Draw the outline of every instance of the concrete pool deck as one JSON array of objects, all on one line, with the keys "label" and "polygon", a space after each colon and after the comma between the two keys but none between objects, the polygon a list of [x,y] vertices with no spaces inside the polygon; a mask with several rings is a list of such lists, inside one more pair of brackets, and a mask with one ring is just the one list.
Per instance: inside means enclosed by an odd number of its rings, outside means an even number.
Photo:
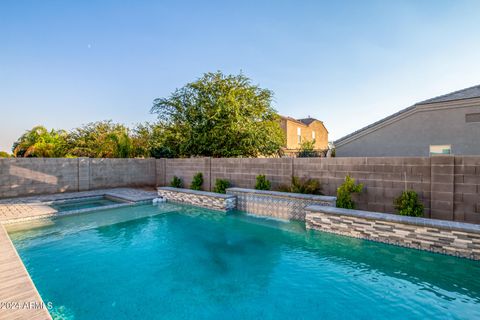
[{"label": "concrete pool deck", "polygon": [[3,225],[10,223],[61,216],[57,211],[46,204],[50,202],[55,201],[97,196],[108,196],[133,203],[151,200],[157,197],[157,192],[154,190],[126,188],[115,188],[81,192],[67,193],[5,199],[0,199],[0,320],[27,319],[35,320],[52,319],[48,311],[48,301],[43,301],[38,292]]}]

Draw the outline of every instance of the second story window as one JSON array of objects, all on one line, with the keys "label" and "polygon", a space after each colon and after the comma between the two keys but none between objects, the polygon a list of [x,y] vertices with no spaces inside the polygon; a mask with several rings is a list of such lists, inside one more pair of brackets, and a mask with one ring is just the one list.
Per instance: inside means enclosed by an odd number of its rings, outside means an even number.
[{"label": "second story window", "polygon": [[315,135],[315,131],[312,131],[312,140],[315,140],[316,136]]},{"label": "second story window", "polygon": [[301,137],[301,129],[299,126],[297,129],[298,143],[300,144],[302,142]]}]

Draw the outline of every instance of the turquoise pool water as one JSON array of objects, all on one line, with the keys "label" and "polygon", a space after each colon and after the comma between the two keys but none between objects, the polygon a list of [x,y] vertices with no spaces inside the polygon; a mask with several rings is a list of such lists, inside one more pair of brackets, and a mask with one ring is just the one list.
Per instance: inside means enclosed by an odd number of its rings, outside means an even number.
[{"label": "turquoise pool water", "polygon": [[10,235],[44,300],[53,302],[52,316],[59,319],[358,319],[480,319],[480,266],[478,262],[312,231],[306,231],[300,223],[289,223],[258,218],[237,212],[227,215],[219,212],[166,203],[123,208],[61,218],[48,222],[30,224],[27,231],[22,226],[9,229]]},{"label": "turquoise pool water", "polygon": [[84,198],[67,200],[63,201],[53,202],[50,206],[60,212],[76,210],[86,209],[105,206],[122,203],[121,201],[117,201],[104,197],[93,197],[91,198]]}]

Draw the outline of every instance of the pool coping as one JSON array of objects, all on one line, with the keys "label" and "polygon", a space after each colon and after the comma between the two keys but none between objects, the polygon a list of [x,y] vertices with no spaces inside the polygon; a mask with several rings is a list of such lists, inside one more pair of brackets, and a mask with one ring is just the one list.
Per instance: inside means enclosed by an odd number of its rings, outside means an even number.
[{"label": "pool coping", "polygon": [[287,192],[280,191],[264,190],[251,189],[247,188],[232,187],[225,190],[228,192],[239,192],[248,194],[261,195],[265,195],[277,197],[282,198],[289,198],[305,200],[332,202],[337,201],[335,196],[307,194]]},{"label": "pool coping", "polygon": [[[19,255],[4,226],[7,224],[48,218],[50,219],[64,216],[111,209],[128,206],[132,206],[150,203],[153,199],[157,198],[156,192],[130,188],[114,188],[93,191],[56,194],[39,196],[4,199],[0,199],[0,204],[7,206],[19,205],[22,209],[17,211],[25,215],[12,219],[0,219],[0,265],[0,303],[12,303],[7,306],[0,307],[0,320],[16,319],[43,320],[51,320],[52,318],[47,308],[49,304],[44,302]],[[100,207],[60,212],[53,210],[44,214],[34,214],[40,207],[43,211],[48,204],[57,201],[65,201],[82,198],[101,197],[107,197],[126,202]]]}]

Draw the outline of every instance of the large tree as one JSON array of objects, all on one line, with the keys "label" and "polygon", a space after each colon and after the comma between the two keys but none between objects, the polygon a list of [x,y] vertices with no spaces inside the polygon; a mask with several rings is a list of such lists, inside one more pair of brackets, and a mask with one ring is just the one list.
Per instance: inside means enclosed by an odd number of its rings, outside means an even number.
[{"label": "large tree", "polygon": [[220,72],[204,74],[200,79],[174,91],[169,97],[155,99],[151,111],[158,115],[160,129],[162,133],[162,148],[176,156],[251,157],[273,155],[279,154],[284,141],[284,135],[279,125],[278,116],[272,106],[273,92],[252,84],[249,78],[243,75],[225,75]]}]

